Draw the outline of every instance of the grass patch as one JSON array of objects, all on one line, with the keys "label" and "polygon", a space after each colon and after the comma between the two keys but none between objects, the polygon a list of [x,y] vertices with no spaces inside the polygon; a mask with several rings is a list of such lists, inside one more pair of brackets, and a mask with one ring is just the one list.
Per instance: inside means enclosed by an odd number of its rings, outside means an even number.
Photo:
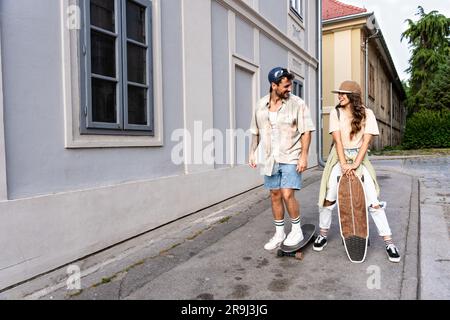
[{"label": "grass patch", "polygon": [[231,216],[228,216],[223,218],[218,222],[220,223],[223,224],[221,223],[225,223],[228,222],[231,218]]},{"label": "grass patch", "polygon": [[396,148],[388,147],[384,149],[377,151],[372,151],[371,150],[370,155],[382,156],[411,156],[430,155],[443,156],[450,155],[450,148],[439,148],[423,149],[409,150],[403,149],[400,147]]},{"label": "grass patch", "polygon": [[193,235],[187,238],[187,240],[193,240],[197,237],[203,233],[203,230],[201,230],[197,232]]},{"label": "grass patch", "polygon": [[106,277],[101,279],[101,282],[94,284],[90,287],[95,288],[101,285],[109,283],[115,278],[117,277],[117,274],[114,275],[110,277]]},{"label": "grass patch", "polygon": [[145,263],[145,260],[140,260],[142,261],[139,261],[132,265],[128,267],[123,271],[128,272],[132,269],[136,267]]},{"label": "grass patch", "polygon": [[115,276],[111,277],[103,278],[102,277],[101,284],[106,284],[111,282]]},{"label": "grass patch", "polygon": [[78,290],[75,292],[67,294],[68,297],[71,298],[78,296],[83,292],[83,289],[79,289],[81,290]]},{"label": "grass patch", "polygon": [[172,245],[170,248],[160,251],[159,255],[163,255],[167,253],[171,250],[181,245],[181,243],[179,243]]}]

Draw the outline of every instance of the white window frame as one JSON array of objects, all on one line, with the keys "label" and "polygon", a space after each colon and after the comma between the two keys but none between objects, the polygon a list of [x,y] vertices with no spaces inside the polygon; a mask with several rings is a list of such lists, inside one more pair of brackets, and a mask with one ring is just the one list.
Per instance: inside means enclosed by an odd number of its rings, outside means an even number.
[{"label": "white window frame", "polygon": [[126,135],[118,134],[104,134],[97,132],[90,134],[82,134],[81,129],[83,125],[81,119],[85,111],[85,105],[82,96],[82,77],[81,68],[83,48],[81,42],[81,36],[82,28],[74,29],[69,28],[69,20],[74,12],[79,15],[78,19],[82,20],[81,2],[90,0],[61,0],[61,25],[63,73],[65,122],[65,148],[138,147],[163,146],[162,74],[161,55],[161,39],[160,0],[152,0],[152,30],[151,34],[153,59],[151,61],[153,72],[152,88],[153,92],[153,135],[133,135],[126,131]]},{"label": "white window frame", "polygon": [[304,11],[304,5],[303,0],[290,0],[290,6],[297,15],[303,20],[304,14],[303,9]]},{"label": "white window frame", "polygon": [[[237,166],[236,160],[236,156],[237,156],[235,152],[236,148],[235,134],[236,126],[236,107],[235,103],[236,95],[235,91],[236,83],[236,68],[238,67],[246,71],[252,75],[252,106],[255,106],[260,96],[260,88],[259,84],[260,74],[260,67],[253,62],[237,54],[232,54],[231,59],[231,73],[230,78],[231,82],[230,91],[230,128],[229,144],[230,152],[230,166],[233,167]],[[254,112],[253,107],[251,112]]]}]

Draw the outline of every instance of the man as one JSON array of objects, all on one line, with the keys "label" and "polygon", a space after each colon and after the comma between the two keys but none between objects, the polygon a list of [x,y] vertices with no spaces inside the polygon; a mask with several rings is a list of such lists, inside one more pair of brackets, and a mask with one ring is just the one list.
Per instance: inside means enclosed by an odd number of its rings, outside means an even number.
[{"label": "man", "polygon": [[[252,134],[252,144],[250,149],[249,162],[250,167],[256,168],[255,152],[261,140],[264,147],[264,165],[261,171],[264,176],[264,185],[266,189],[270,190],[275,228],[275,234],[264,247],[267,251],[275,249],[282,243],[288,246],[293,246],[299,243],[303,238],[300,221],[299,205],[295,197],[295,190],[301,190],[301,173],[307,169],[308,152],[311,140],[311,132],[316,131],[310,115],[310,109],[301,98],[291,95],[293,76],[287,69],[277,67],[270,71],[268,77],[271,86],[270,94],[259,100],[254,111],[250,130]],[[291,231],[287,237],[284,230],[284,204],[291,218],[292,226]]]}]

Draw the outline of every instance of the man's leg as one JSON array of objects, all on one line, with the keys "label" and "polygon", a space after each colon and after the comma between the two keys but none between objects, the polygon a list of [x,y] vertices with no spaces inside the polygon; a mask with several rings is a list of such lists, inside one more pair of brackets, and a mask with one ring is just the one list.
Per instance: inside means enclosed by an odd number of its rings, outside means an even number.
[{"label": "man's leg", "polygon": [[281,191],[279,190],[270,190],[272,207],[272,212],[274,220],[275,230],[276,228],[275,234],[264,247],[267,250],[272,250],[277,248],[284,240],[286,236],[284,229],[284,208]]},{"label": "man's leg", "polygon": [[274,220],[284,220],[284,209],[282,199],[282,194],[281,190],[271,190],[270,192],[271,196],[272,210]]},{"label": "man's leg", "polygon": [[297,244],[303,240],[303,234],[301,229],[300,218],[299,204],[295,196],[295,189],[281,189],[282,197],[285,204],[288,212],[291,219],[292,225],[291,231],[285,240],[284,244],[288,246],[292,246]]}]

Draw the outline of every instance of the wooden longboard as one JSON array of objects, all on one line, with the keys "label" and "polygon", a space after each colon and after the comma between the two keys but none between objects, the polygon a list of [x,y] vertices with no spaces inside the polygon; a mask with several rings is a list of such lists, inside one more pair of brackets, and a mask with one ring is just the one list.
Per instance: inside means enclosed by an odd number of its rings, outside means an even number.
[{"label": "wooden longboard", "polygon": [[344,175],[339,178],[338,189],[337,188],[338,197],[338,211],[341,234],[346,252],[351,262],[356,263],[362,263],[365,259],[367,251],[369,232],[368,214],[364,191],[362,182],[360,178],[356,176],[350,177],[350,178]]}]

